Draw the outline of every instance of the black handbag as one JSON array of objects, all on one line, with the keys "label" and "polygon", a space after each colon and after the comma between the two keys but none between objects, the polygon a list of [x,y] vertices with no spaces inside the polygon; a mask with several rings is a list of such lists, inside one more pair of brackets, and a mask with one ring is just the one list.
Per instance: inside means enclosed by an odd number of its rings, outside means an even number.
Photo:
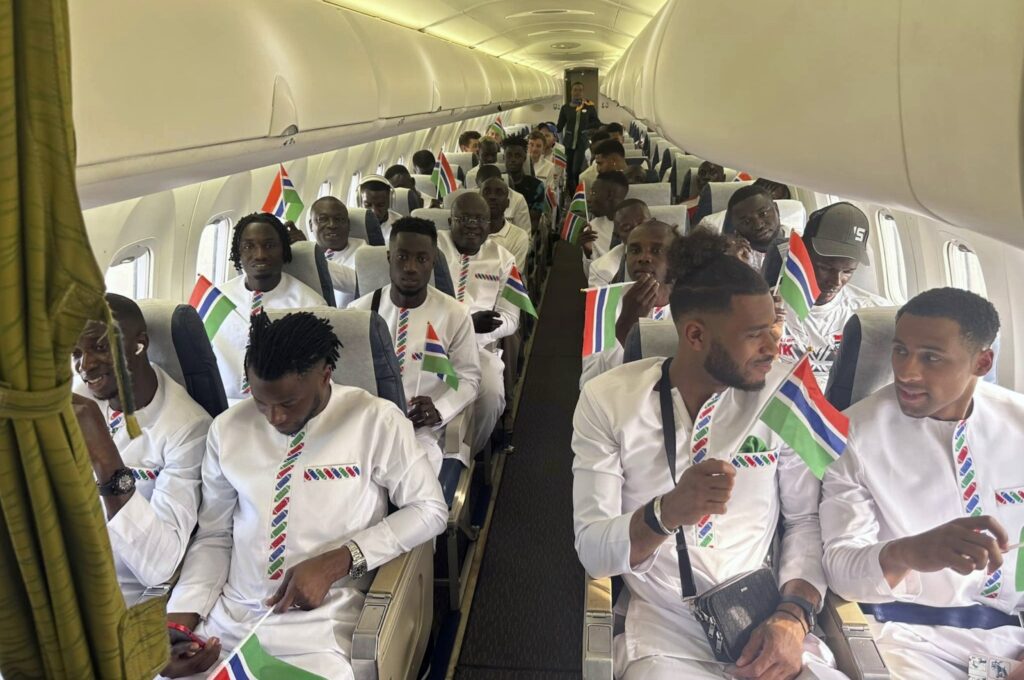
[{"label": "black handbag", "polygon": [[[695,584],[687,546],[683,532],[678,530],[675,534],[683,599],[689,600],[696,619],[701,623],[715,658],[721,662],[734,662],[739,658],[753,631],[775,612],[780,600],[778,585],[771,569],[762,568],[734,576],[698,596]],[[675,418],[672,402],[669,369],[671,362],[671,357],[663,363],[659,391],[665,448],[673,483],[677,483],[676,472]]]}]

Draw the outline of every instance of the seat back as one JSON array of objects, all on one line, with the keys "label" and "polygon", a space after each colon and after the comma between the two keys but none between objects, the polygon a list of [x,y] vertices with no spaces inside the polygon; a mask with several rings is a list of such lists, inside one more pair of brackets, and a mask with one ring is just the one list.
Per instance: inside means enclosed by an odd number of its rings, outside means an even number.
[{"label": "seat back", "polygon": [[[389,263],[387,257],[387,246],[364,246],[355,252],[354,258],[359,294],[363,295],[384,287],[390,283]],[[435,263],[430,282],[437,289],[454,297],[454,288],[448,268],[447,262],[442,253],[438,250],[435,257]]]},{"label": "seat back", "polygon": [[185,388],[189,395],[214,418],[228,408],[228,404],[216,359],[202,321],[195,309],[188,305],[166,300],[148,299],[137,303],[144,317],[150,342],[147,354],[151,362],[161,368],[174,380]]},{"label": "seat back", "polygon": [[650,319],[640,319],[638,323],[631,328],[624,347],[624,363],[652,357],[669,357],[675,355],[678,345],[678,333],[674,322],[670,320],[657,321]]},{"label": "seat back", "polygon": [[378,220],[372,211],[358,207],[349,210],[350,228],[350,236],[362,239],[369,245],[384,245],[383,233]]},{"label": "seat back", "polygon": [[[744,182],[709,182],[701,192],[693,221],[694,224],[699,224],[700,220],[712,213],[727,209],[729,200],[736,191],[753,183],[752,181]],[[692,176],[695,181],[696,173]]]},{"label": "seat back", "polygon": [[416,184],[416,189],[426,196],[435,196],[437,191],[436,188],[431,180],[431,175],[415,174],[411,175]]},{"label": "seat back", "polygon": [[[657,205],[649,207],[652,218],[676,226],[679,234],[685,234],[688,230],[688,211],[684,205]],[[632,193],[634,187],[630,186],[630,192]]]},{"label": "seat back", "polygon": [[688,174],[692,169],[696,174],[696,170],[703,161],[699,158],[691,154],[677,153],[674,157],[674,189],[677,197],[683,198],[684,200],[690,198],[684,192],[687,187],[689,178]]},{"label": "seat back", "polygon": [[406,188],[396,188],[392,190],[392,209],[404,216],[409,216],[413,210],[423,207],[419,194]]},{"label": "seat back", "polygon": [[460,188],[446,195],[442,202],[443,209],[450,210],[455,199],[460,195],[467,192],[476,191],[478,190],[475,188]]},{"label": "seat back", "polygon": [[845,324],[841,343],[830,372],[825,396],[837,409],[843,410],[882,387],[892,382],[893,377],[891,360],[892,352],[891,344],[893,338],[898,307],[877,307],[858,310]]},{"label": "seat back", "polygon": [[291,244],[292,261],[283,264],[283,271],[293,277],[297,279],[313,290],[320,293],[328,305],[335,306],[333,287],[323,249],[315,241],[302,241]]},{"label": "seat back", "polygon": [[658,183],[638,184],[630,185],[627,198],[635,198],[643,201],[649,206],[666,206],[671,205],[671,188],[669,183],[663,182]]},{"label": "seat back", "polygon": [[469,171],[473,168],[473,154],[470,152],[455,152],[447,153],[446,151],[445,155],[448,160],[450,165],[454,168],[461,168],[464,174],[468,175]]},{"label": "seat back", "polygon": [[394,402],[405,414],[406,402],[399,366],[387,325],[380,316],[370,311],[350,309],[341,310],[324,306],[289,310],[268,310],[267,314],[273,320],[295,312],[309,312],[328,321],[342,344],[338,364],[333,374],[333,381],[337,384],[361,388],[376,396]]},{"label": "seat back", "polygon": [[412,216],[429,220],[433,222],[438,230],[450,230],[449,220],[451,213],[450,208],[422,208],[413,211]]}]

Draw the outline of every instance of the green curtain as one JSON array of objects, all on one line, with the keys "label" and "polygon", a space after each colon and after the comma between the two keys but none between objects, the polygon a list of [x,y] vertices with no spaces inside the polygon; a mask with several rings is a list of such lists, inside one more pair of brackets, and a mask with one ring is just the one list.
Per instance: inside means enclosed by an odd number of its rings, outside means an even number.
[{"label": "green curtain", "polygon": [[152,678],[168,654],[161,600],[127,610],[115,579],[109,543],[87,453],[70,404],[70,351],[87,318],[105,318],[103,278],[88,243],[75,185],[75,148],[72,121],[68,9],[65,0],[0,0],[0,519],[0,613],[0,671],[4,678],[115,679]]}]

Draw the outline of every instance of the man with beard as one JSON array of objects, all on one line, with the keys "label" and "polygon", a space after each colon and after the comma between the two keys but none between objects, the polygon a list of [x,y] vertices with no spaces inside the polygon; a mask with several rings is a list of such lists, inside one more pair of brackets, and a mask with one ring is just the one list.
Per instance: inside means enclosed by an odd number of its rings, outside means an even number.
[{"label": "man with beard", "polygon": [[867,217],[856,206],[843,202],[830,205],[811,214],[802,237],[812,262],[820,293],[808,316],[801,321],[792,309],[787,310],[785,329],[780,348],[783,361],[794,362],[809,350],[811,354],[811,365],[819,385],[823,391],[842,338],[843,328],[851,316],[860,308],[892,305],[890,301],[853,285],[849,281],[860,265],[868,263],[867,248],[869,225]]},{"label": "man with beard", "polygon": [[511,193],[509,187],[501,178],[492,177],[482,182],[480,192],[490,208],[489,239],[506,248],[515,258],[516,264],[520,271],[525,271],[526,263],[530,245],[530,238],[528,233],[508,220],[506,216]]},{"label": "man with beard", "polygon": [[650,210],[643,200],[627,198],[614,209],[613,218],[613,226],[614,230],[613,241],[619,240],[607,253],[594,260],[590,267],[588,275],[588,285],[592,287],[603,286],[613,282],[621,282],[625,276],[624,266],[625,242],[630,232],[639,225],[651,218]]},{"label": "man with beard", "polygon": [[366,244],[364,240],[350,237],[350,222],[347,208],[342,201],[332,196],[325,196],[314,202],[310,207],[311,221],[317,243],[323,248],[334,290],[336,307],[345,308],[354,298],[357,286],[354,256],[357,249]]},{"label": "man with beard", "polygon": [[[670,252],[670,268],[675,274],[669,302],[680,340],[674,358],[648,358],[613,369],[584,386],[573,421],[575,546],[585,570],[595,578],[622,575],[629,597],[624,632],[614,639],[615,676],[626,679],[843,677],[822,661],[822,643],[808,633],[825,590],[817,509],[820,485],[807,465],[755,416],[772,392],[764,388],[778,350],[772,328],[776,312],[765,279],[739,259],[705,247],[700,239],[677,237]],[[716,663],[702,627],[684,599],[675,533],[683,531],[697,594],[764,563],[781,520],[785,528],[777,568],[782,598],[775,613],[756,628],[733,669]],[[666,431],[675,435],[672,450],[677,476],[669,468]],[[758,464],[742,468],[735,457],[741,453]],[[772,376],[773,385],[782,378],[777,370]]]},{"label": "man with beard", "polygon": [[925,291],[906,303],[898,312],[891,353],[894,382],[852,406],[846,413],[850,418],[848,444],[844,454],[825,471],[820,513],[825,550],[824,565],[831,587],[841,596],[859,602],[873,616],[872,631],[893,678],[926,678],[938,680],[967,677],[971,656],[1019,658],[1024,651],[1024,632],[1019,616],[1023,605],[1021,562],[1019,543],[1024,522],[1024,467],[1019,446],[1024,439],[1024,396],[980,379],[991,369],[999,317],[992,303],[973,293],[949,287]]},{"label": "man with beard", "polygon": [[[307,312],[290,314],[272,323],[264,312],[253,318],[244,367],[252,388],[252,398],[225,411],[211,425],[202,472],[202,501],[197,530],[166,608],[174,644],[165,677],[199,676],[246,638],[260,620],[260,642],[266,654],[325,678],[353,679],[350,658],[351,640],[372,576],[370,571],[438,535],[445,527],[447,511],[439,483],[404,414],[396,406],[361,389],[332,383],[332,373],[343,350],[329,323]],[[389,500],[398,509],[388,514]],[[203,648],[192,640],[206,638]]]},{"label": "man with beard", "polygon": [[583,358],[580,385],[621,364],[623,360],[623,348],[630,330],[642,317],[657,320],[667,320],[671,318],[669,299],[671,291],[668,269],[668,252],[678,232],[670,225],[656,220],[649,220],[629,231],[624,248],[624,256],[627,281],[633,281],[620,300],[615,330],[616,342],[614,346],[601,352]]},{"label": "man with beard", "polygon": [[[480,378],[478,354],[472,322],[467,308],[429,284],[436,254],[437,232],[432,221],[410,217],[397,220],[393,228],[387,250],[391,284],[361,297],[352,304],[351,308],[376,311],[388,325],[395,348],[406,396],[409,400],[408,417],[417,429],[417,437],[427,452],[435,473],[440,470],[442,459],[440,440],[446,424],[475,401]],[[440,375],[422,370],[422,361],[429,323],[450,358],[458,378],[458,389],[451,388]],[[462,463],[468,466],[468,456]]]}]

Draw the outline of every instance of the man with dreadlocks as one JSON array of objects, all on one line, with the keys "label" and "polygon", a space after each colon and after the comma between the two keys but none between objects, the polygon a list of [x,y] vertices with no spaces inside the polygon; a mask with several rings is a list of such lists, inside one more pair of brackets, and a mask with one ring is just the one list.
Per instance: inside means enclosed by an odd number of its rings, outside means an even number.
[{"label": "man with dreadlocks", "polygon": [[[630,596],[624,631],[615,641],[616,677],[632,680],[739,678],[844,678],[822,660],[829,654],[810,632],[825,589],[821,535],[817,514],[820,484],[811,471],[756,415],[780,380],[786,371],[772,368],[778,352],[774,303],[767,284],[759,273],[719,247],[709,248],[707,236],[677,236],[669,252],[672,289],[669,300],[679,339],[674,358],[649,358],[615,368],[585,384],[573,419],[575,548],[588,574],[595,577],[622,575]],[[691,583],[698,594],[728,579],[763,566],[781,519],[785,528],[777,568],[782,598],[775,612],[755,629],[732,670],[715,662],[704,631],[683,596],[683,583]],[[687,569],[673,543],[685,541],[691,569]]]},{"label": "man with dreadlocks", "polygon": [[[436,475],[415,437],[412,425],[395,405],[361,390],[331,382],[341,346],[328,322],[309,313],[292,313],[272,323],[262,311],[253,318],[244,362],[253,397],[221,414],[211,426],[204,465],[199,527],[167,607],[173,632],[207,639],[205,647],[185,640],[175,645],[165,675],[178,677],[205,671],[240,642],[271,607],[275,610],[260,627],[260,641],[267,654],[331,680],[353,678],[349,657],[351,637],[370,582],[369,571],[441,533],[448,515]],[[389,499],[399,510],[387,515]]]},{"label": "man with dreadlocks", "polygon": [[234,227],[230,258],[236,270],[243,274],[220,285],[219,290],[232,302],[234,308],[211,341],[229,403],[233,404],[249,396],[249,386],[242,369],[250,317],[266,309],[288,309],[324,305],[323,296],[283,271],[283,265],[292,259],[290,241],[286,227],[277,217],[268,213],[254,213],[240,219]]},{"label": "man with dreadlocks", "polygon": [[73,404],[88,451],[105,513],[118,581],[127,605],[136,603],[147,587],[158,587],[171,579],[183,556],[195,524],[199,505],[200,471],[211,418],[184,389],[148,359],[149,338],[143,314],[135,302],[119,295],[107,294],[106,299],[123,338],[131,394],[142,436],[131,440],[125,425],[124,406],[118,394],[110,329],[104,321],[88,321],[72,352],[73,365],[80,381],[75,383]]}]

